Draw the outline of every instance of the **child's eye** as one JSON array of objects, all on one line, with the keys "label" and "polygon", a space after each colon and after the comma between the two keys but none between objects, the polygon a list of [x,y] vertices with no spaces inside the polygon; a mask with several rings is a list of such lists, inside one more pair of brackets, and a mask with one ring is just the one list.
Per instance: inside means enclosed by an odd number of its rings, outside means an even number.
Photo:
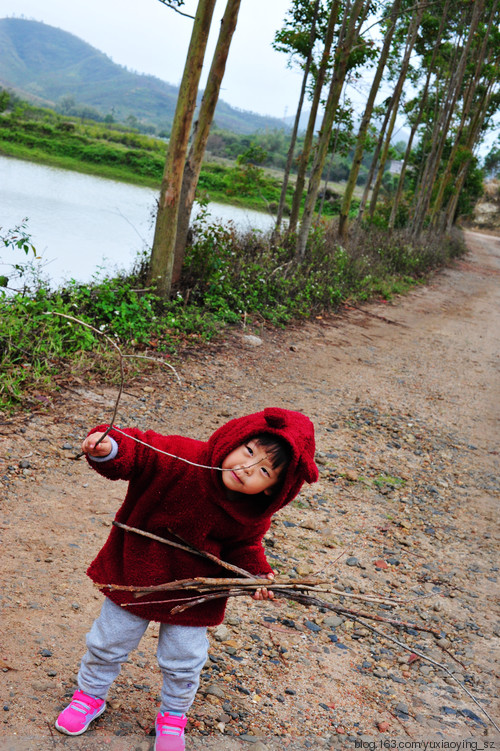
[{"label": "child's eye", "polygon": [[246,448],[252,457],[254,454],[254,452],[251,446],[249,445],[247,445]]}]

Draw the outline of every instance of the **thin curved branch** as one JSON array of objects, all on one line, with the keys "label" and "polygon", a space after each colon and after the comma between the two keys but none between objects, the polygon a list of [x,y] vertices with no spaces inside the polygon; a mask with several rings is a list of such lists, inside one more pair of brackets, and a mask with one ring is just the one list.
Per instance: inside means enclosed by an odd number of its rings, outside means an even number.
[{"label": "thin curved branch", "polygon": [[190,18],[194,20],[195,17],[189,14],[185,13],[181,11],[177,7],[173,5],[167,0],[158,0],[167,7],[173,10],[182,16]]}]

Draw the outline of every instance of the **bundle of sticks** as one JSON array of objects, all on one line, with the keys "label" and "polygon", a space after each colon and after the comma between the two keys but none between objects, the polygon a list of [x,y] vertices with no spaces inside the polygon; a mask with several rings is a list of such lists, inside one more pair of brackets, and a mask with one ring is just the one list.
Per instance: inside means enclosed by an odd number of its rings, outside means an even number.
[{"label": "bundle of sticks", "polygon": [[[113,524],[127,532],[135,533],[208,559],[237,575],[237,578],[216,578],[198,577],[190,579],[177,580],[153,586],[120,585],[107,583],[98,583],[97,586],[111,591],[120,590],[132,592],[135,598],[141,598],[148,594],[171,591],[186,590],[186,597],[178,599],[179,604],[174,606],[170,612],[174,614],[213,599],[252,595],[257,589],[264,588],[273,593],[275,598],[283,598],[334,612],[352,619],[368,619],[387,623],[397,628],[410,628],[431,633],[436,637],[440,636],[440,629],[388,617],[379,614],[356,610],[343,604],[344,598],[393,607],[407,605],[409,601],[372,594],[358,594],[335,589],[328,582],[317,577],[301,578],[283,578],[272,580],[256,577],[247,571],[224,561],[204,551],[199,550],[176,535],[178,542],[114,521]],[[342,605],[323,598],[323,594],[341,598]],[[139,604],[151,604],[150,600],[141,600]],[[155,598],[154,603],[162,602]],[[195,590],[195,596],[190,595]]]},{"label": "bundle of sticks", "polygon": [[[178,542],[126,525],[115,520],[113,524],[124,531],[144,536],[162,543],[210,560],[237,575],[236,578],[212,578],[200,577],[169,582],[154,586],[134,586],[105,583],[96,584],[101,589],[131,591],[136,599],[149,594],[170,591],[186,590],[186,597],[178,598],[179,604],[173,607],[170,612],[177,613],[212,599],[252,595],[257,589],[265,587],[277,598],[286,599],[333,612],[360,625],[380,637],[393,643],[439,669],[452,678],[472,700],[499,733],[500,728],[484,707],[463,683],[459,681],[449,668],[391,635],[374,627],[367,620],[383,622],[397,629],[411,629],[432,634],[437,640],[443,633],[436,628],[351,608],[344,605],[345,598],[363,601],[367,603],[395,607],[405,606],[414,601],[372,594],[360,594],[334,589],[329,582],[318,577],[276,579],[258,578],[247,571],[224,561],[209,553],[199,550],[169,530],[170,534],[177,538]],[[440,648],[463,668],[462,663],[445,647],[438,643]],[[323,598],[323,594],[339,598],[339,604]],[[147,604],[151,601],[141,600],[134,605]],[[420,601],[426,595],[415,598]],[[154,599],[156,604],[161,601]],[[190,595],[193,590],[196,594]]]}]

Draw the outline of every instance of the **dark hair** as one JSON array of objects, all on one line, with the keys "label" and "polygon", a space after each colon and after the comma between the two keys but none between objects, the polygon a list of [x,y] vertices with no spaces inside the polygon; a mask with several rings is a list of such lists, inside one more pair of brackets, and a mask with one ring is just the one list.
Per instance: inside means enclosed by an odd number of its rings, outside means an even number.
[{"label": "dark hair", "polygon": [[287,441],[280,436],[266,433],[255,435],[252,439],[256,444],[264,449],[271,463],[272,467],[278,471],[280,477],[283,477],[292,459],[292,453],[291,448]]}]

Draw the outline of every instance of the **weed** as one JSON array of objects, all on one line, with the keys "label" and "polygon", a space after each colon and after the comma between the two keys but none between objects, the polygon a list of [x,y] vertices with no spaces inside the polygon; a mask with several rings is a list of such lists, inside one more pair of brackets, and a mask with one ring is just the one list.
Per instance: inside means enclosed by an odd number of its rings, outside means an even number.
[{"label": "weed", "polygon": [[388,475],[378,475],[373,481],[377,487],[381,487],[388,486],[394,489],[402,487],[407,482],[401,478]]},{"label": "weed", "polygon": [[[170,302],[161,301],[153,289],[144,289],[145,264],[140,261],[134,274],[117,278],[94,278],[90,284],[71,282],[53,292],[36,277],[17,292],[0,289],[0,366],[2,370],[0,389],[0,409],[8,410],[16,405],[30,403],[35,389],[55,388],[58,376],[69,364],[74,371],[89,369],[109,379],[117,377],[116,357],[103,355],[109,348],[101,337],[90,330],[50,313],[60,313],[75,316],[114,338],[126,352],[152,350],[170,356],[180,348],[211,340],[225,325],[258,321],[259,330],[266,325],[283,326],[293,320],[302,319],[332,311],[346,299],[364,299],[377,295],[389,298],[421,280],[426,272],[462,251],[457,239],[428,238],[417,246],[411,245],[406,236],[372,229],[367,233],[358,232],[343,245],[339,245],[333,227],[321,221],[312,233],[305,257],[295,257],[293,240],[275,242],[267,235],[254,231],[241,234],[230,224],[224,226],[210,222],[205,210],[195,222],[192,242],[187,251],[180,284]],[[24,225],[0,238],[22,257],[14,265],[22,276],[26,270],[26,253],[34,252]],[[381,475],[374,483],[398,487],[403,481]]]}]

